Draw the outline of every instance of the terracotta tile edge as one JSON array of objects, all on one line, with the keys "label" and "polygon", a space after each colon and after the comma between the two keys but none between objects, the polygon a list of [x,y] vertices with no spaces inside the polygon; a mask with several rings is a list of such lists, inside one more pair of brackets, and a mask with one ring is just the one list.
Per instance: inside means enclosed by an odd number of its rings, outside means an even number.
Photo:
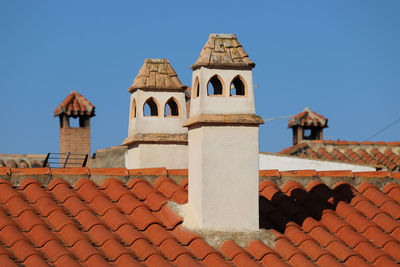
[{"label": "terracotta tile edge", "polygon": [[335,170],[333,171],[317,171],[317,175],[320,177],[339,177],[354,178],[354,175],[352,171],[350,170]]}]

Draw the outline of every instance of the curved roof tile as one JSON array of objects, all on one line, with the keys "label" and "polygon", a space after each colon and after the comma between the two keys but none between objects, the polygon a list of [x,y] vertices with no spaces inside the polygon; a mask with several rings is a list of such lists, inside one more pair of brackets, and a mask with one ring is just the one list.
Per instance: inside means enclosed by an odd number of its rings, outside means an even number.
[{"label": "curved roof tile", "polygon": [[81,116],[88,116],[90,117],[95,116],[95,107],[85,98],[80,94],[76,91],[74,89],[54,111],[54,117],[64,114],[75,118]]},{"label": "curved roof tile", "polygon": [[[370,183],[361,183],[357,188],[337,178],[338,172],[262,172],[264,181],[260,183],[260,213],[262,226],[275,235],[275,245],[270,247],[261,241],[255,239],[245,248],[231,240],[225,240],[220,250],[213,248],[198,235],[191,232],[181,225],[182,221],[166,203],[170,200],[180,203],[187,203],[187,178],[180,184],[164,174],[158,175],[154,168],[156,178],[151,183],[141,178],[135,178],[126,183],[114,178],[106,179],[101,186],[88,179],[80,179],[73,187],[63,179],[56,179],[47,186],[33,179],[25,179],[18,188],[5,180],[0,180],[0,251],[3,257],[0,262],[22,264],[38,263],[52,265],[65,263],[69,265],[112,264],[135,266],[194,266],[198,265],[215,266],[258,266],[262,265],[287,266],[292,265],[313,266],[372,265],[395,266],[400,260],[400,203],[397,194],[400,189],[398,184],[390,183],[382,190]],[[382,177],[380,173],[371,172],[347,173],[348,177],[367,177]],[[321,178],[330,176],[341,183],[332,188],[323,183]],[[396,179],[396,174],[385,172],[387,176]],[[282,181],[275,177],[285,177]],[[111,169],[104,169],[105,173]]]},{"label": "curved roof tile", "polygon": [[290,128],[296,126],[305,126],[309,127],[312,126],[317,127],[315,126],[326,128],[324,127],[328,127],[327,123],[328,119],[317,113],[312,111],[307,107],[302,111],[302,112],[292,117],[291,118],[288,123],[288,127]]}]

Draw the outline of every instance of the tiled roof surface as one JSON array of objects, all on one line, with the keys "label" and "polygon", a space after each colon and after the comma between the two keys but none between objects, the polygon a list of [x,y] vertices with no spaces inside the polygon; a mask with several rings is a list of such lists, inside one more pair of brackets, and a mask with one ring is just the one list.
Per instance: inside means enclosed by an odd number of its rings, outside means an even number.
[{"label": "tiled roof surface", "polygon": [[195,69],[202,67],[213,68],[238,68],[251,69],[256,65],[249,58],[247,53],[244,50],[241,45],[238,41],[236,35],[232,34],[210,34],[209,38],[200,53],[200,55],[196,62],[190,68]]},{"label": "tiled roof surface", "polygon": [[54,117],[62,115],[60,114],[65,114],[68,116],[76,117],[81,116],[87,116],[91,117],[95,115],[95,108],[89,101],[76,91],[71,91],[71,92],[64,100],[54,111]]},{"label": "tiled roof surface", "polygon": [[182,84],[178,77],[176,73],[170,64],[168,59],[145,59],[144,63],[140,70],[138,74],[135,78],[132,85],[128,89],[128,91],[132,92],[138,89],[180,90],[185,90],[186,86]]},{"label": "tiled roof surface", "polygon": [[[198,235],[183,228],[182,219],[173,212],[166,203],[170,200],[182,204],[187,202],[187,170],[159,170],[93,169],[81,168],[54,172],[65,175],[82,173],[81,178],[90,171],[92,180],[97,175],[123,176],[127,174],[148,175],[164,174],[183,178],[179,184],[167,176],[159,176],[152,184],[143,178],[131,178],[127,184],[116,178],[105,179],[100,186],[88,179],[79,179],[73,187],[63,179],[54,179],[46,186],[33,179],[24,179],[18,187],[4,179],[0,179],[0,266],[16,266],[20,264],[31,266],[77,266],[81,265],[92,266],[268,266],[371,266],[396,266],[400,261],[400,184],[387,182],[382,191],[375,185],[364,182],[355,187],[340,180],[358,177],[391,177],[392,181],[398,181],[399,175],[386,172],[375,172],[353,173],[349,171],[324,172],[306,171],[280,172],[276,170],[261,171],[260,196],[260,206],[261,226],[275,234],[275,246],[271,247],[255,239],[244,249],[231,240],[226,240],[218,251],[209,245]],[[336,183],[331,189],[319,180],[330,176],[344,178],[333,178]],[[36,173],[34,169],[16,171],[16,175],[24,173],[28,176]],[[13,173],[13,169],[1,168],[0,174]]]},{"label": "tiled roof surface", "polygon": [[326,118],[319,114],[310,110],[310,109],[306,107],[302,112],[290,118],[290,119],[288,123],[288,127],[290,128],[294,126],[308,126],[308,127],[312,126],[327,127],[327,122],[328,122],[327,118]]},{"label": "tiled roof surface", "polygon": [[315,140],[313,141],[305,141],[279,152],[279,154],[294,155],[306,158],[339,161],[349,163],[363,164],[375,166],[391,171],[400,171],[400,142],[361,142],[343,141]]}]

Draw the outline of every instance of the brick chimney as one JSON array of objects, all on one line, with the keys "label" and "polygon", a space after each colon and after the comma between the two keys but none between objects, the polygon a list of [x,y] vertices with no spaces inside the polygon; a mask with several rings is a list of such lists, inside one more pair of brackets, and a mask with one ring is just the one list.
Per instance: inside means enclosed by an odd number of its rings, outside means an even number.
[{"label": "brick chimney", "polygon": [[288,124],[288,128],[292,128],[293,134],[293,146],[299,143],[303,140],[323,140],[323,129],[328,127],[327,122],[328,124],[328,119],[317,113],[312,111],[306,106],[302,112],[294,116],[289,120]]},{"label": "brick chimney", "polygon": [[[95,116],[95,108],[89,101],[76,91],[72,91],[54,111],[54,117],[59,117],[60,123],[60,153],[65,153],[69,152],[75,154],[90,154],[90,118]],[[76,126],[72,126],[72,119],[78,120]]]},{"label": "brick chimney", "polygon": [[211,34],[195,64],[191,66],[193,70],[190,110],[190,116],[183,126],[188,127],[188,158],[189,180],[189,205],[197,222],[196,227],[203,229],[230,231],[237,231],[258,230],[259,224],[258,192],[259,176],[259,126],[264,121],[255,112],[252,72],[254,65],[238,41],[236,36],[232,34]]}]

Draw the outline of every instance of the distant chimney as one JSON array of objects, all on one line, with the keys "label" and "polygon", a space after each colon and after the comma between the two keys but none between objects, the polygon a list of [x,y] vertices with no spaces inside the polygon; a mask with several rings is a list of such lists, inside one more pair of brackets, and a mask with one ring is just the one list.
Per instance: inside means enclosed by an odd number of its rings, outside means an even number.
[{"label": "distant chimney", "polygon": [[292,128],[293,134],[293,146],[299,143],[303,140],[323,140],[323,129],[327,127],[328,119],[319,114],[311,111],[307,106],[302,112],[294,116],[289,120],[288,124],[288,128]]},{"label": "distant chimney", "polygon": [[183,168],[187,169],[187,129],[182,126],[187,117],[186,113],[185,92],[186,87],[181,83],[172,67],[167,59],[146,59],[138,74],[134,80],[132,86],[127,90],[131,93],[130,98],[130,109],[128,137],[124,140],[122,144],[128,147],[126,158],[126,168],[134,168],[164,167],[174,169]]},{"label": "distant chimney", "polygon": [[193,66],[192,84],[190,110],[190,117],[184,124],[188,129],[189,204],[197,221],[197,228],[230,231],[258,230],[259,226],[258,193],[259,175],[259,125],[263,123],[261,117],[255,115],[252,69],[255,65],[249,58],[238,41],[236,36],[232,34],[211,34],[198,59]]},{"label": "distant chimney", "polygon": [[[65,153],[69,152],[75,154],[90,154],[90,118],[95,116],[95,108],[89,101],[76,91],[72,91],[59,106],[54,111],[54,117],[59,117],[60,121],[60,153]],[[71,119],[78,120],[75,127],[72,124]]]}]

